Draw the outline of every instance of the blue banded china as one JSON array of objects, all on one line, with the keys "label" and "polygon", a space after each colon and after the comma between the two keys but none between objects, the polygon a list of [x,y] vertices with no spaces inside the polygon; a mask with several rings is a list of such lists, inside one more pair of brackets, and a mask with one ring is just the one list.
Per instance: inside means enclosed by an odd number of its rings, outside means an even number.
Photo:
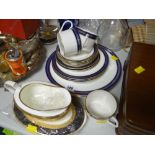
[{"label": "blue banded china", "polygon": [[[104,51],[102,51],[103,54],[105,58],[105,61],[100,69],[95,72],[95,73],[87,75],[88,76],[75,76],[64,73],[66,72],[61,71],[57,65],[57,59],[55,58],[52,60],[52,64],[54,69],[57,74],[63,78],[70,80],[77,81],[84,81],[88,80],[92,79],[91,80],[100,76],[107,67],[107,66],[109,62],[108,56],[106,52]],[[54,57],[56,56],[52,56]]]},{"label": "blue banded china", "polygon": [[76,39],[78,52],[82,49],[82,45],[80,36],[77,30],[73,28],[72,29],[72,30],[74,34]]},{"label": "blue banded china", "polygon": [[[122,69],[121,63],[119,59],[117,60],[116,61],[117,70],[116,73],[114,77],[108,84],[104,85],[101,83],[99,88],[97,89],[109,90],[116,85],[116,84],[120,78],[121,77]],[[56,82],[52,75],[50,69],[51,64],[52,66],[52,61],[54,54],[53,52],[48,59],[46,65],[46,73],[48,78],[51,82],[52,83],[58,85],[60,84]],[[71,86],[69,87],[72,87],[68,90],[75,94],[80,95],[86,95],[92,91],[93,90],[89,91],[84,91],[76,90]],[[98,47],[102,52],[106,52],[112,56],[112,55],[116,56],[114,52],[113,52],[109,49],[101,45],[98,45]],[[97,79],[92,79],[95,80]],[[78,82],[77,83],[78,85]]]},{"label": "blue banded china", "polygon": [[96,40],[97,39],[97,35],[91,33],[83,30],[78,27],[76,27],[76,28],[80,34],[84,35],[85,37],[87,34],[88,38],[90,38]]}]

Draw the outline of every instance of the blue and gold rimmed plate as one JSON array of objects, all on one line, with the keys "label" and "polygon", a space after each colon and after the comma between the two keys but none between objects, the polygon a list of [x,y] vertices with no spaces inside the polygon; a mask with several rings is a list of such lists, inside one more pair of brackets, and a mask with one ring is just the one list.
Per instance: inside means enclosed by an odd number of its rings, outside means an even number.
[{"label": "blue and gold rimmed plate", "polygon": [[40,134],[55,135],[61,135],[72,134],[75,132],[76,132],[82,128],[86,122],[87,117],[82,105],[76,101],[72,103],[66,114],[55,118],[44,119],[38,118],[23,112],[15,106],[14,107],[14,112],[19,121],[20,121],[26,128],[28,125],[35,126],[36,130],[36,134]]},{"label": "blue and gold rimmed plate", "polygon": [[117,57],[114,52],[113,52],[107,48],[101,45],[98,45],[98,49],[99,47],[100,51],[105,52],[108,54],[109,59],[109,63],[106,69],[102,75],[92,80],[87,80],[83,82],[80,82],[72,81],[64,79],[54,72],[52,63],[53,53],[48,59],[46,65],[46,73],[49,80],[53,83],[57,85],[60,85],[66,88],[75,94],[82,95],[86,95],[92,91],[98,89],[109,90],[117,83],[120,78],[122,72],[122,68],[121,63],[119,59],[115,60],[112,59],[112,55],[113,56]]}]

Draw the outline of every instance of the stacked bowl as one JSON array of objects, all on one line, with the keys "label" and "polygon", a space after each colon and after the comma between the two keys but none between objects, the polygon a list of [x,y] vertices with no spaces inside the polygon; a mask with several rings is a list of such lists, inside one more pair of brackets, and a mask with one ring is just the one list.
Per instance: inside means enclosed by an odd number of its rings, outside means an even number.
[{"label": "stacked bowl", "polygon": [[109,90],[116,84],[120,78],[122,69],[120,61],[118,57],[109,49],[101,45],[97,44],[97,35],[94,34],[86,30],[77,27],[73,27],[71,23],[71,29],[63,31],[60,30],[57,37],[58,45],[55,51],[49,57],[46,64],[46,73],[48,78],[53,84],[62,86],[66,88],[70,91],[75,94],[82,95],[86,95],[92,91],[98,89]]},{"label": "stacked bowl", "polygon": [[86,121],[86,116],[84,111],[82,105],[77,102],[78,101],[73,101],[70,94],[66,89],[44,82],[36,81],[24,83],[24,84],[20,86],[16,83],[12,81],[6,81],[4,85],[4,87],[12,93],[14,94],[13,100],[14,104],[14,112],[19,121],[27,128],[27,127],[32,126],[36,128],[36,133],[43,134],[53,135],[70,134],[82,128]]}]

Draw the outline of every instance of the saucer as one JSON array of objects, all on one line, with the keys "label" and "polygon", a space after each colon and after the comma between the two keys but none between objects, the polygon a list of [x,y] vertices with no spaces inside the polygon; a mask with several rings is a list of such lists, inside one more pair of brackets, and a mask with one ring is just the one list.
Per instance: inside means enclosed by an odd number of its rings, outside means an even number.
[{"label": "saucer", "polygon": [[14,108],[14,112],[16,116],[21,123],[26,126],[30,124],[37,127],[37,133],[39,134],[56,135],[62,135],[71,134],[79,130],[83,127],[86,122],[87,117],[82,105],[79,103],[76,102],[72,103],[68,112],[68,113],[61,117],[53,119],[42,119],[34,117],[30,115],[26,114],[21,111],[15,106]]},{"label": "saucer", "polygon": [[[61,77],[65,79],[69,79],[75,81],[84,81],[88,79],[88,80],[92,79],[91,80],[95,78],[100,76],[106,68],[108,65],[109,60],[108,57],[107,53],[103,51],[103,52],[100,50],[99,49],[100,59],[97,65],[93,67],[88,70],[70,70],[63,67],[58,64],[54,58],[54,56],[53,54],[52,63],[53,67],[55,72]],[[52,67],[51,65],[50,67]]]},{"label": "saucer", "polygon": [[72,61],[80,61],[90,58],[94,53],[94,49],[89,53],[83,53],[79,55],[71,56],[69,57],[63,56],[64,58]]},{"label": "saucer", "polygon": [[[100,55],[99,56],[98,47],[95,43],[93,50],[92,48],[93,54],[91,56],[85,59],[81,60],[71,60],[67,59],[63,56],[62,56],[60,52],[59,48],[58,46],[55,52],[56,53],[55,56],[56,54],[55,59],[56,59],[58,64],[63,67],[66,68],[70,69],[71,70],[81,70],[89,68],[96,65],[98,63]],[[81,55],[80,53],[79,57]]]},{"label": "saucer", "polygon": [[54,72],[53,67],[51,61],[53,56],[51,55],[48,59],[46,65],[46,73],[49,80],[53,83],[57,85],[60,85],[66,88],[70,91],[76,94],[82,95],[86,95],[90,92],[97,89],[109,90],[110,89],[117,83],[120,78],[122,70],[122,68],[120,60],[118,58],[116,61],[111,58],[112,55],[116,56],[114,52],[113,52],[109,49],[101,45],[98,45],[99,49],[103,52],[103,51],[107,52],[109,59],[109,64],[107,68],[101,76],[95,79],[89,81],[81,82],[70,81],[62,78],[60,77]]},{"label": "saucer", "polygon": [[99,62],[100,56],[98,53],[97,51],[97,53],[94,57],[94,58],[85,62],[78,61],[80,62],[73,61],[73,63],[67,63],[69,62],[66,63],[65,61],[61,61],[56,54],[55,58],[56,60],[59,65],[67,69],[72,70],[86,70],[93,67]]}]

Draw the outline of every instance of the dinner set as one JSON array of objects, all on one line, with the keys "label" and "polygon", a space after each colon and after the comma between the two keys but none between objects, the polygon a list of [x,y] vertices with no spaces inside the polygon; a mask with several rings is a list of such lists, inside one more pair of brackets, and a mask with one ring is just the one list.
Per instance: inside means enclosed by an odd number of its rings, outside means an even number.
[{"label": "dinner set", "polygon": [[[80,130],[85,124],[87,120],[87,115],[97,120],[106,120],[108,124],[116,128],[118,127],[118,122],[115,116],[117,109],[117,103],[114,96],[107,91],[113,88],[121,78],[122,68],[120,60],[114,52],[106,47],[97,43],[98,36],[97,34],[77,24],[73,24],[71,20],[67,20],[62,23],[60,29],[54,34],[57,35],[57,44],[54,52],[51,53],[46,62],[45,69],[46,75],[50,82],[37,81],[25,82],[20,85],[13,81],[7,80],[4,84],[4,88],[13,94],[13,111],[18,121],[26,128],[30,125],[36,127],[36,134],[58,135],[67,134],[72,134]],[[47,40],[43,37],[42,26],[38,37],[42,38],[44,43],[50,43],[50,36]],[[85,97],[84,105],[75,97]],[[22,50],[26,52],[29,48],[24,45]],[[13,55],[22,54],[14,50]],[[19,65],[24,67],[24,62]],[[113,59],[114,56],[117,59]]]},{"label": "dinner set", "polygon": [[[49,80],[54,84],[59,85],[64,87],[70,91],[75,94],[82,95],[87,95],[92,91],[98,89],[110,90],[117,83],[120,78],[122,69],[121,64],[119,59],[115,60],[112,59],[112,55],[113,56],[117,57],[114,52],[113,52],[107,48],[102,46],[103,45],[97,45],[99,50],[100,56],[100,61],[94,67],[88,68],[86,69],[88,70],[72,70],[64,67],[59,64],[55,58],[56,51],[51,54],[47,61],[46,66],[46,73]],[[105,55],[107,55],[107,59]],[[58,65],[57,66],[57,67],[54,66]]]},{"label": "dinner set", "polygon": [[[97,34],[90,32],[90,31],[77,26],[74,26],[71,21],[65,21],[62,25],[58,34],[57,35],[58,44],[55,51],[50,55],[46,63],[46,69],[45,67],[46,73],[48,78],[53,84],[61,86],[67,89],[74,94],[81,95],[88,95],[92,91],[98,89],[109,90],[117,83],[120,78],[122,69],[120,61],[116,54],[109,49],[97,43]],[[62,31],[66,23],[70,23],[70,28],[66,30]],[[85,41],[82,41],[82,37],[85,37]],[[113,56],[117,58],[116,60],[112,59]]]}]

